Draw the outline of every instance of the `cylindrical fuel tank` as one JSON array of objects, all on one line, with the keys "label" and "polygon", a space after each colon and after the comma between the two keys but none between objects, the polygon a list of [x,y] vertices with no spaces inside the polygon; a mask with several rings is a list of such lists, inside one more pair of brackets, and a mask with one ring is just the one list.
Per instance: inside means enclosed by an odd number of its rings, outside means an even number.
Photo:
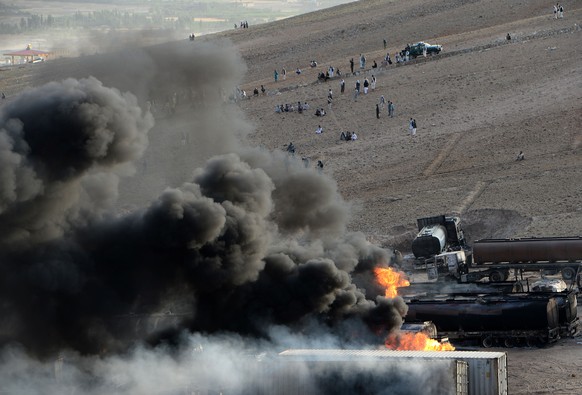
[{"label": "cylindrical fuel tank", "polygon": [[443,252],[446,245],[446,230],[444,226],[436,224],[424,227],[417,235],[412,244],[412,252],[416,258],[429,257]]},{"label": "cylindrical fuel tank", "polygon": [[408,310],[406,321],[432,321],[436,326],[438,331],[499,331],[522,330],[533,330],[555,328],[559,326],[559,314],[557,302],[554,298],[528,300],[527,299],[480,298],[470,300],[451,300],[411,301],[407,302]]},{"label": "cylindrical fuel tank", "polygon": [[582,260],[582,237],[561,237],[559,238],[537,238],[515,239],[486,239],[475,241],[473,245],[473,260],[474,264],[526,262],[559,262],[578,261]]}]

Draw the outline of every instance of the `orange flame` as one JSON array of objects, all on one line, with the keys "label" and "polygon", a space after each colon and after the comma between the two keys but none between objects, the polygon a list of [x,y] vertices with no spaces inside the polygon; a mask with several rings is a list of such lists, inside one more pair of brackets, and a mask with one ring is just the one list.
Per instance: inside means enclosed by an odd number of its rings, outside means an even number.
[{"label": "orange flame", "polygon": [[441,343],[434,339],[429,338],[425,333],[419,332],[415,333],[409,332],[400,332],[391,334],[386,338],[385,345],[388,349],[395,350],[422,351],[452,351],[456,348],[451,344],[447,342]]},{"label": "orange flame", "polygon": [[409,286],[410,282],[405,278],[405,274],[401,272],[395,270],[391,268],[378,268],[373,269],[377,280],[381,285],[385,287],[385,296],[388,298],[394,298],[398,295],[397,288],[402,287]]}]

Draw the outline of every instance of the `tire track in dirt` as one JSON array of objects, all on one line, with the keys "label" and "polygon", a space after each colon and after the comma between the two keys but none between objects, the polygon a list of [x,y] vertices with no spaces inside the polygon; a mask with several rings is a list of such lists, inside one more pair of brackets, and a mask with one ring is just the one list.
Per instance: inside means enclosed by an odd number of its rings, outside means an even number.
[{"label": "tire track in dirt", "polygon": [[491,182],[489,181],[478,181],[473,188],[466,197],[457,208],[453,210],[456,213],[460,214],[464,213],[481,194],[487,187]]},{"label": "tire track in dirt", "polygon": [[455,133],[448,141],[447,143],[432,162],[428,166],[423,172],[423,176],[427,177],[432,175],[440,166],[456,145],[459,141],[461,137],[461,133]]}]

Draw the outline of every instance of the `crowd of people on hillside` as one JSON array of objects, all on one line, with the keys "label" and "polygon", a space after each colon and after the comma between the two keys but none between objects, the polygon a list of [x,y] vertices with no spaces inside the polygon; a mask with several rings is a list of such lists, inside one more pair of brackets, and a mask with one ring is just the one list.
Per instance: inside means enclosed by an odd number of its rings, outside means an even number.
[{"label": "crowd of people on hillside", "polygon": [[309,104],[305,101],[306,102],[302,103],[298,100],[296,107],[292,104],[286,103],[285,105],[281,104],[277,106],[275,106],[275,112],[278,113],[295,112],[302,113],[310,108]]}]

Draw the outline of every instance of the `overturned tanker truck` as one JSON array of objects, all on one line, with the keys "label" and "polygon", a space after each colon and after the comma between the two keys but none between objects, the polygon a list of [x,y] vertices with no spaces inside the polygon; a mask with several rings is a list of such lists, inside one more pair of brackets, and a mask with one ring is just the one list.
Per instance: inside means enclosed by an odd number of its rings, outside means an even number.
[{"label": "overturned tanker truck", "polygon": [[436,255],[449,251],[461,251],[468,248],[461,225],[460,217],[452,216],[439,215],[437,216],[421,218],[417,219],[418,233],[412,242],[411,248],[415,259],[413,263],[415,269],[422,269],[426,268],[426,263],[432,259]]}]

